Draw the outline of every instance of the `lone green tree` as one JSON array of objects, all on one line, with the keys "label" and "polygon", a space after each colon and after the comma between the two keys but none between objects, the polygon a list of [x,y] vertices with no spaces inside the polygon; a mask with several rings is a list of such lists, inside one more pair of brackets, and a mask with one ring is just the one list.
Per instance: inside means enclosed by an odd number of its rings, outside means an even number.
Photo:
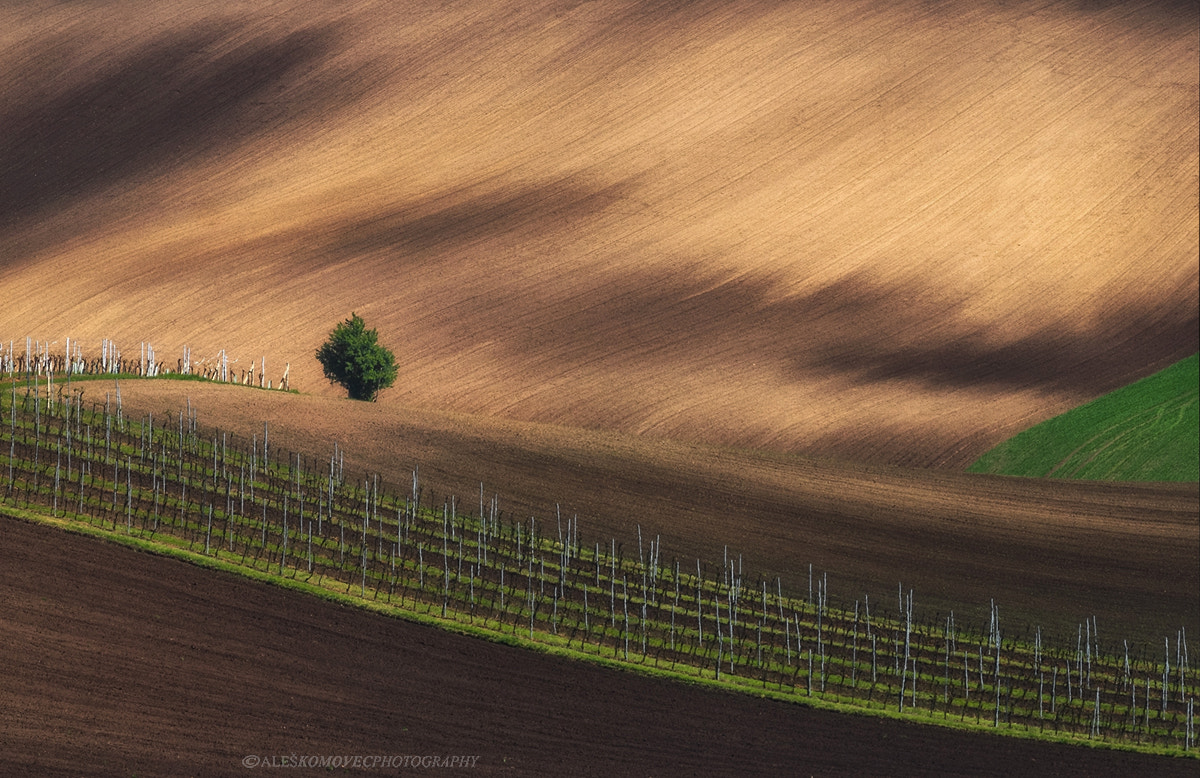
[{"label": "lone green tree", "polygon": [[351,318],[337,325],[327,340],[316,352],[316,358],[321,364],[326,378],[344,387],[351,399],[374,401],[381,390],[389,387],[394,383],[398,372],[393,353],[378,343],[377,331],[373,329],[368,330],[362,318],[353,312]]}]

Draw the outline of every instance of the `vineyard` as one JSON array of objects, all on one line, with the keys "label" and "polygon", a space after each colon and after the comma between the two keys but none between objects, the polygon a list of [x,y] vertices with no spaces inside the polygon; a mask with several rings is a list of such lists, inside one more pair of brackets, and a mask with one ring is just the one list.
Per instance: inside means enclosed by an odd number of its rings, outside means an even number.
[{"label": "vineyard", "polygon": [[119,376],[154,377],[172,375],[220,382],[289,390],[290,362],[277,383],[267,378],[265,355],[257,365],[252,359],[248,367],[239,370],[224,349],[219,350],[210,363],[207,359],[193,360],[191,349],[185,346],[173,370],[164,361],[158,360],[153,345],[142,342],[136,359],[123,353],[112,339],[102,339],[99,356],[88,358],[84,356],[80,343],[67,338],[63,352],[52,351],[49,344],[26,337],[23,353],[10,339],[7,350],[0,341],[0,370],[11,377],[15,375],[43,378],[52,386],[55,376],[69,381],[72,376]]},{"label": "vineyard", "polygon": [[1070,640],[1006,621],[995,602],[983,622],[969,623],[951,613],[922,614],[903,585],[883,598],[836,599],[829,589],[827,573],[810,569],[808,592],[786,591],[780,580],[758,577],[734,550],[715,560],[672,557],[649,528],[625,539],[586,537],[575,516],[512,517],[484,487],[467,502],[424,494],[418,471],[401,487],[373,474],[348,473],[339,447],[320,458],[275,448],[267,425],[248,439],[201,426],[192,405],[171,416],[130,418],[123,411],[118,377],[103,400],[84,400],[84,391],[37,379],[13,380],[0,394],[0,447],[7,455],[2,494],[4,503],[181,548],[232,564],[383,604],[402,612],[471,625],[472,629],[627,664],[777,695],[919,719],[1057,739],[1074,739],[1177,753],[1196,753],[1194,701],[1200,688],[1190,665],[1186,632],[1145,640],[1108,636],[1093,616],[1083,620]]}]

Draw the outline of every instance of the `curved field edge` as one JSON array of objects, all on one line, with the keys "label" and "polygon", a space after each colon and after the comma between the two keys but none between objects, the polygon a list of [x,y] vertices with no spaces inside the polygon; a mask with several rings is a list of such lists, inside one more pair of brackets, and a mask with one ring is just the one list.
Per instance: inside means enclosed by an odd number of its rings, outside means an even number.
[{"label": "curved field edge", "polygon": [[0,505],[0,516],[43,525],[137,550],[182,561],[201,568],[232,574],[260,583],[298,592],[340,605],[353,607],[376,614],[499,644],[591,664],[615,671],[624,671],[701,687],[743,693],[751,696],[848,715],[881,718],[972,733],[984,736],[1011,738],[1113,751],[1189,759],[1200,759],[1200,752],[1145,744],[1111,742],[1065,733],[1044,734],[1011,726],[1000,727],[968,721],[956,721],[920,711],[904,714],[886,707],[874,708],[757,687],[755,679],[726,676],[719,680],[599,655],[569,648],[562,639],[540,631],[534,639],[490,629],[396,605],[336,591],[331,587],[274,574],[192,551],[171,543],[124,534],[75,521],[50,517],[40,512]]},{"label": "curved field edge", "polygon": [[968,468],[968,472],[1019,476],[1122,481],[1200,481],[1200,354],[1195,354],[1156,373],[1028,429],[990,450]]},{"label": "curved field edge", "polygon": [[[678,775],[913,775],[973,773],[1006,777],[1015,773],[1193,775],[1194,761],[974,734],[875,717],[849,716],[605,668],[427,628],[72,533],[30,521],[0,520],[0,545],[10,563],[0,568],[0,597],[12,597],[10,636],[0,649],[16,682],[0,690],[10,747],[0,751],[0,770],[7,774],[78,775],[83,764],[95,773],[191,776],[202,770],[236,772],[244,754],[345,754],[349,753],[480,754],[474,774],[607,776],[616,773]],[[71,559],[74,577],[60,575],[64,559]]]},{"label": "curved field edge", "polygon": [[[1092,614],[1121,634],[1174,634],[1182,624],[1199,635],[1197,515],[1200,499],[1195,484],[1130,484],[1029,479],[862,465],[591,432],[574,428],[506,422],[477,417],[267,392],[247,392],[213,384],[173,385],[169,382],[132,382],[122,386],[128,413],[174,418],[181,407],[200,408],[208,427],[228,431],[247,445],[267,421],[279,451],[327,451],[339,441],[348,468],[403,484],[416,469],[430,494],[468,496],[499,489],[503,512],[518,517],[576,514],[600,539],[635,537],[638,528],[662,534],[664,546],[681,560],[720,559],[725,551],[744,553],[768,579],[780,577],[786,590],[802,591],[810,584],[803,561],[836,577],[836,592],[894,592],[898,578],[916,589],[923,604],[947,611],[971,602],[984,620],[991,599],[1028,623],[1074,634],[1081,619]],[[1165,592],[1154,580],[1176,582]]]}]

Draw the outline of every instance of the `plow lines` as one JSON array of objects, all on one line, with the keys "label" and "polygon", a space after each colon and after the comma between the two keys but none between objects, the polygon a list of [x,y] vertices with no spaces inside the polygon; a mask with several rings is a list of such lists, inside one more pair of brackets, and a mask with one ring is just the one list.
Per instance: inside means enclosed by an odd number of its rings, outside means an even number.
[{"label": "plow lines", "polygon": [[437,505],[424,494],[418,471],[402,490],[373,475],[349,475],[340,449],[321,459],[276,449],[267,424],[248,440],[201,428],[192,408],[167,418],[128,419],[114,402],[84,406],[81,395],[45,398],[18,394],[14,385],[0,402],[7,462],[5,502],[155,545],[174,547],[222,564],[362,601],[380,609],[568,654],[813,703],[1052,739],[1080,740],[1175,753],[1194,753],[1194,699],[1198,692],[1185,630],[1158,637],[1108,635],[1095,617],[1084,618],[1075,636],[1049,638],[1037,627],[1009,623],[994,602],[986,623],[920,611],[918,594],[899,585],[893,598],[841,600],[830,591],[827,573],[809,568],[808,591],[786,591],[780,579],[759,577],[740,555],[727,548],[722,559],[679,559],[639,525],[636,539],[587,537],[576,516],[506,518],[484,487],[470,507],[451,497]]}]

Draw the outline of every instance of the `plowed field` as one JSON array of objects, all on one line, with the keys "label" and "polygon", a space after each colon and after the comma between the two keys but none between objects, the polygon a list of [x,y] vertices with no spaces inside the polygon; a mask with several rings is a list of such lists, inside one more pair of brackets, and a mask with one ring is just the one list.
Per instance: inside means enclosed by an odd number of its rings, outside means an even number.
[{"label": "plowed field", "polygon": [[[636,545],[638,524],[649,538],[662,535],[664,558],[719,563],[726,551],[743,557],[748,569],[807,593],[809,564],[829,574],[831,595],[851,604],[865,593],[874,601],[894,601],[898,583],[915,590],[916,601],[931,612],[987,613],[990,599],[1000,603],[1007,618],[1071,636],[1086,617],[1097,614],[1111,638],[1174,635],[1180,626],[1200,635],[1200,488],[1195,484],[1115,484],[1011,478],[828,461],[426,411],[209,384],[124,381],[120,387],[126,414],[171,419],[190,403],[202,424],[247,439],[262,434],[264,421],[276,451],[302,451],[319,461],[339,445],[350,473],[382,475],[399,495],[408,493],[415,467],[428,504],[439,505],[453,495],[465,512],[478,505],[481,485],[507,515],[552,522],[555,512],[578,517],[586,540]],[[115,389],[97,381],[84,394],[102,402]]]},{"label": "plowed field", "polygon": [[116,340],[128,355],[149,340],[172,367],[186,346],[210,363],[224,347],[243,369],[263,355],[276,382],[290,363],[293,387],[332,394],[311,355],[335,323],[357,310],[397,352],[404,368],[387,402],[688,440],[900,464],[963,466],[1019,430],[1197,351],[1200,13],[1193,2],[872,2],[497,2],[250,5],[107,3],[101,10],[26,1],[0,10],[0,263],[0,338]]},{"label": "plowed field", "polygon": [[[335,755],[478,756],[472,769],[446,772],[475,775],[846,775],[959,774],[1008,776],[1017,773],[1091,776],[1105,774],[1194,775],[1194,761],[1048,744],[824,712],[612,671],[407,624],[55,530],[2,517],[0,524],[0,600],[6,639],[0,643],[4,682],[0,691],[0,772],[10,775],[252,775],[272,768],[245,769],[242,758]],[[371,769],[347,772],[368,775],[429,771]]]},{"label": "plowed field", "polygon": [[[1194,353],[1200,345],[1200,8],[1192,1],[606,2],[102,3],[30,2],[0,8],[0,339],[23,355],[26,335],[61,351],[68,336],[94,357],[107,337],[130,355],[148,340],[170,369],[184,351],[209,364],[226,348],[237,372],[263,358],[274,382],[287,370],[301,397],[197,384],[121,384],[128,413],[176,414],[190,397],[205,424],[248,437],[268,422],[276,445],[323,457],[339,442],[353,466],[403,484],[417,466],[430,496],[500,494],[502,510],[548,517],[557,502],[597,539],[660,532],[666,554],[718,560],[725,548],[801,591],[811,562],[837,600],[913,587],[918,608],[984,612],[994,597],[1004,619],[1070,635],[1093,614],[1104,639],[1200,635],[1200,495],[1195,485],[1065,483],[968,476],[956,471],[1011,434]],[[0,521],[0,773],[241,774],[244,754],[479,754],[478,771],[515,774],[1164,773],[1177,762],[851,719],[580,666],[372,616],[7,519]],[[331,328],[354,310],[366,318],[401,361],[400,380],[372,407],[340,401],[311,356]],[[89,402],[116,387],[88,384]]]}]

